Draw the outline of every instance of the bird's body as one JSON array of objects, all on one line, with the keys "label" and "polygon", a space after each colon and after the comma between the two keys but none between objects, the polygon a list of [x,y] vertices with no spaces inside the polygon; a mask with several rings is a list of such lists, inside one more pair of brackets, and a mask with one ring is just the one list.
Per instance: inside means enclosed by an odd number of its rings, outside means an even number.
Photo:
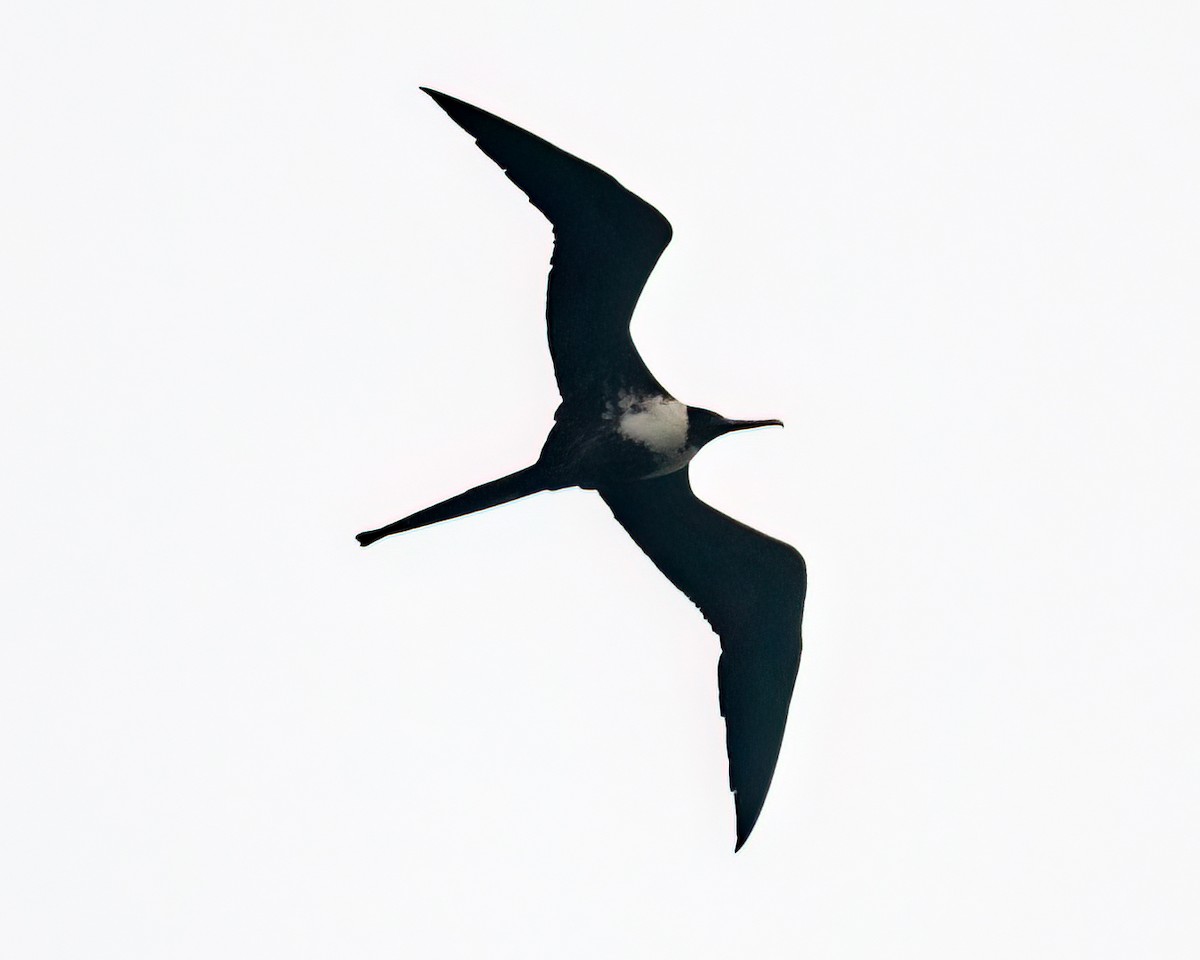
[{"label": "bird's body", "polygon": [[[686,466],[706,441],[704,434],[705,424],[716,415],[698,408],[691,408],[664,393],[640,394],[621,391],[614,396],[597,416],[591,411],[576,411],[563,404],[556,415],[556,422],[547,439],[540,460],[564,480],[561,486],[577,486],[587,489],[599,489],[609,484],[651,479],[673,472]],[[748,422],[741,426],[762,425],[767,422]]]},{"label": "bird's body", "polygon": [[425,90],[507,174],[555,226],[555,245],[547,299],[548,333],[562,402],[536,464],[470,490],[382,528],[357,535],[364,546],[383,537],[498,505],[537,492],[575,486],[599,492],[616,518],[670,581],[693,600],[721,638],[723,651],[718,671],[740,848],[756,822],[773,775],[800,658],[800,627],[806,587],[805,563],[793,548],[738,523],[699,501],[691,491],[687,465],[707,442],[727,432],[780,423],[776,420],[738,421],[675,400],[649,372],[629,337],[629,322],[642,287],[672,235],[665,217],[602,171],[501,119],[454,98]]}]

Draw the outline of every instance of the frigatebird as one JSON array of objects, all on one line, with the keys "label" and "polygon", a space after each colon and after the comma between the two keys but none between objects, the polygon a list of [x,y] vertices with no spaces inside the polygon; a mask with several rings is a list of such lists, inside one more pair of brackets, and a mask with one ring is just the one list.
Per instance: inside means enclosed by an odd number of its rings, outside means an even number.
[{"label": "frigatebird", "polygon": [[477,487],[383,527],[356,535],[360,545],[544,491],[574,486],[597,491],[622,526],[662,573],[698,607],[721,640],[718,674],[720,711],[725,719],[730,785],[736,804],[736,851],[742,847],[759,817],[776,766],[801,654],[801,622],[807,582],[804,560],[794,548],[726,516],[697,498],[690,487],[688,464],[703,445],[728,432],[782,423],[777,420],[733,420],[677,400],[651,375],[630,338],[630,320],[644,285],[673,233],[664,215],[603,171],[507,121],[453,97],[421,87],[505,173],[552,224],[554,236],[546,309],[549,344],[561,402],[538,460],[532,466]]}]

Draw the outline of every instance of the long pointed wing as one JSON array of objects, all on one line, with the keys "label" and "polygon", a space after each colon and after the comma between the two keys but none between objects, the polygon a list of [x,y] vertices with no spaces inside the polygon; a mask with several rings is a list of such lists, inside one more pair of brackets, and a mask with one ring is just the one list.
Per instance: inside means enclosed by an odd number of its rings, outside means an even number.
[{"label": "long pointed wing", "polygon": [[624,388],[638,393],[665,392],[645,366],[630,337],[629,324],[642,288],[673,234],[669,223],[656,209],[624,188],[610,175],[502,119],[443,93],[423,88],[452,119],[475,138],[480,149],[496,162],[553,225],[555,242],[547,296],[548,337],[558,385],[565,403],[598,405]]},{"label": "long pointed wing", "polygon": [[618,521],[667,578],[698,606],[719,636],[722,650],[718,668],[721,712],[726,721],[730,784],[735,796],[738,850],[755,825],[766,797],[778,758],[801,653],[801,623],[807,580],[804,560],[794,548],[745,526],[700,501],[691,490],[687,467],[664,477],[603,488],[599,491]]}]

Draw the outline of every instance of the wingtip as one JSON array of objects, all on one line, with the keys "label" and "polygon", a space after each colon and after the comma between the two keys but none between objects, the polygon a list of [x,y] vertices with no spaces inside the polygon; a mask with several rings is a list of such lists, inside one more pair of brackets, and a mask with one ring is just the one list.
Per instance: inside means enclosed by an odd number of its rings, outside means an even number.
[{"label": "wingtip", "polygon": [[453,97],[440,91],[420,85],[419,90],[430,97],[440,106],[445,107],[447,103],[452,103],[459,102]]},{"label": "wingtip", "polygon": [[426,94],[453,120],[473,135],[477,135],[466,126],[467,119],[477,114],[487,116],[486,112],[453,96],[431,88],[422,86],[418,88]]},{"label": "wingtip", "polygon": [[755,821],[753,818],[748,824],[742,816],[738,816],[736,826],[736,841],[734,851],[736,853],[740,851],[746,843],[754,829]]},{"label": "wingtip", "polygon": [[735,806],[736,843],[734,853],[741,850],[748,840],[756,825],[762,806],[761,802],[756,806],[748,804],[744,796],[736,790],[733,793]]}]

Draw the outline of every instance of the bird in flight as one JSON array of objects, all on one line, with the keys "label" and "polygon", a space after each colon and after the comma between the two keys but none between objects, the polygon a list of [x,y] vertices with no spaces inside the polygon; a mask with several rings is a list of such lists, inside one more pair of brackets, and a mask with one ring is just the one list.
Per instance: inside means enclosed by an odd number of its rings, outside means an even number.
[{"label": "bird in flight", "polygon": [[689,483],[689,463],[704,444],[728,432],[783,423],[777,420],[735,420],[677,401],[650,373],[631,340],[630,320],[643,286],[672,236],[672,227],[660,212],[593,165],[500,118],[446,94],[421,87],[478,144],[552,224],[554,236],[546,311],[550,352],[562,401],[536,464],[486,483],[383,527],[356,535],[360,545],[544,491],[576,486],[598,492],[622,526],[662,573],[698,607],[721,640],[718,681],[736,818],[736,850],[742,847],[760,815],[776,766],[801,654],[801,621],[806,590],[806,567],[798,551],[725,515],[696,498]]}]

